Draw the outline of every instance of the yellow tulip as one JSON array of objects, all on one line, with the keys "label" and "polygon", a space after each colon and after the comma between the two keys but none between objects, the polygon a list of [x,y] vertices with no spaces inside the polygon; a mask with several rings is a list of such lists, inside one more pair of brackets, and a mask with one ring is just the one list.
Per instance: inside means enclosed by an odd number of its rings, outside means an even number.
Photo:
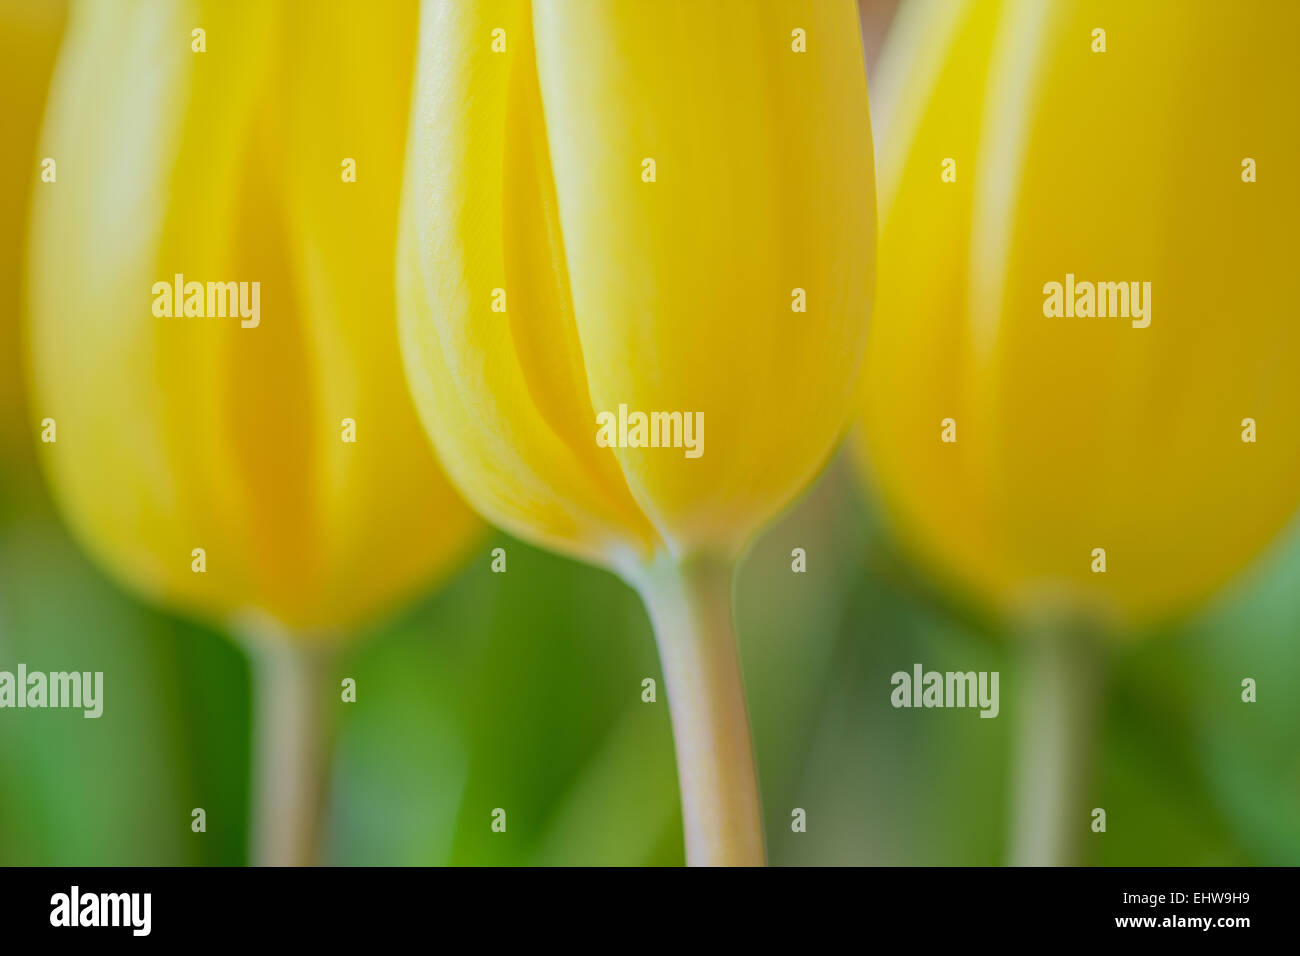
[{"label": "yellow tulip", "polygon": [[[54,494],[79,538],[119,578],[141,595],[239,630],[275,631],[269,650],[282,721],[306,725],[316,704],[302,660],[432,582],[462,554],[479,524],[439,471],[400,374],[392,274],[417,10],[413,4],[385,3],[358,17],[347,4],[193,2],[86,4],[76,9],[56,78],[42,150],[58,162],[58,183],[39,190],[32,237],[31,373],[33,418],[54,420],[57,441],[40,446]],[[282,846],[273,859],[304,859],[309,848],[292,833],[269,835]],[[310,759],[289,746],[264,758],[273,766]]]},{"label": "yellow tulip", "polygon": [[15,490],[20,479],[25,487],[30,472],[34,472],[31,450],[31,430],[26,416],[19,335],[20,327],[23,249],[31,194],[39,180],[37,145],[42,111],[66,14],[65,3],[55,1],[36,5],[25,0],[0,0],[0,112],[5,118],[5,146],[0,152],[0,180],[7,184],[0,192],[0,467],[0,494]]},{"label": "yellow tulip", "polygon": [[[880,282],[863,383],[866,466],[906,545],[942,577],[1011,620],[1087,617],[1110,631],[1132,631],[1190,608],[1215,592],[1275,538],[1300,501],[1300,337],[1293,292],[1300,190],[1291,168],[1300,149],[1300,63],[1294,55],[1300,8],[1287,3],[1239,16],[1212,2],[974,2],[915,5],[905,9],[882,60],[877,111],[882,140]],[[1081,675],[1060,658],[1048,666],[1064,698]]]},{"label": "yellow tulip", "polygon": [[[615,569],[643,592],[656,625],[673,714],[690,862],[753,863],[764,858],[756,789],[730,619],[730,568],[760,526],[804,488],[824,463],[844,427],[865,342],[874,259],[872,152],[861,41],[852,2],[596,4],[507,2],[425,2],[398,257],[403,354],[418,409],[453,480],[482,515],[524,538]],[[660,429],[638,434],[638,413]]]}]

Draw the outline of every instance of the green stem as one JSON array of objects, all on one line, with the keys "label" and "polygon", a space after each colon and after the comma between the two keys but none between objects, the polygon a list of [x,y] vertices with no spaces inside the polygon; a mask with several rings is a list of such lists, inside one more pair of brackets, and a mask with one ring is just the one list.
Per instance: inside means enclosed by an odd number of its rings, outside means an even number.
[{"label": "green stem", "polygon": [[295,646],[282,636],[250,645],[253,668],[254,727],[253,800],[251,826],[250,861],[260,866],[307,866],[319,863],[322,814],[326,794],[332,727],[327,678],[332,655],[326,650]]},{"label": "green stem", "polygon": [[751,738],[733,624],[731,599],[732,563],[694,558],[678,564],[665,557],[629,575],[646,603],[660,653],[675,744],[688,866],[765,864],[764,836]]},{"label": "green stem", "polygon": [[1017,753],[1011,863],[1024,866],[1063,866],[1079,864],[1082,838],[1089,833],[1091,818],[1087,804],[1093,739],[1100,682],[1099,643],[1093,630],[1054,623],[1032,628],[1023,641]]}]

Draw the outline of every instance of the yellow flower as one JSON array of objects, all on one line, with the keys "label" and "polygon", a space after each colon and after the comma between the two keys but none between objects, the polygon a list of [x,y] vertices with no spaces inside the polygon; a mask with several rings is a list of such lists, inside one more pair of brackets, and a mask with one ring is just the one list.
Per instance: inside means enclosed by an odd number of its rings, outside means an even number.
[{"label": "yellow flower", "polygon": [[29,206],[34,188],[39,184],[41,169],[36,149],[42,111],[66,14],[66,5],[56,0],[37,5],[24,0],[0,0],[0,112],[5,116],[5,146],[0,152],[0,180],[7,184],[0,192],[0,467],[0,493],[7,491],[10,478],[27,478],[31,461],[31,429],[24,400],[21,349],[19,343],[23,251]]},{"label": "yellow flower", "polygon": [[[406,196],[401,289],[404,352],[418,407],[454,480],[483,515],[524,537],[603,563],[705,552],[731,558],[766,520],[808,484],[842,431],[865,339],[872,277],[874,222],[871,146],[861,49],[852,3],[538,4],[520,3],[429,3],[425,8]],[[703,416],[703,454],[690,458],[685,447],[601,447],[597,415],[619,415],[620,404],[633,412]],[[794,52],[794,29],[806,31],[807,53]],[[807,312],[792,311],[797,288],[806,293]]]},{"label": "yellow flower", "polygon": [[[394,317],[393,260],[416,18],[413,4],[386,3],[357,16],[343,3],[84,3],[72,18],[49,109],[41,152],[57,159],[57,184],[38,187],[31,246],[31,415],[55,420],[57,441],[41,446],[52,491],[79,537],[118,576],[147,597],[223,622],[262,615],[305,643],[345,632],[426,584],[460,555],[478,524],[438,470],[403,383]],[[346,181],[349,160],[355,160],[355,182]]]},{"label": "yellow flower", "polygon": [[827,458],[849,415],[866,335],[874,261],[874,193],[866,82],[854,3],[539,3],[431,2],[424,5],[399,247],[399,297],[404,359],[418,409],[453,480],[480,513],[524,538],[616,569],[642,591],[658,635],[674,722],[690,863],[761,863],[763,840],[729,606],[732,562],[761,525],[805,487]]},{"label": "yellow flower", "polygon": [[1208,596],[1264,548],[1292,514],[1300,497],[1300,330],[1293,297],[1300,187],[1292,169],[1300,148],[1300,62],[1293,51],[1300,6],[1278,3],[1249,16],[1226,15],[1220,3],[967,2],[907,10],[882,61],[879,94],[881,218],[880,282],[864,377],[866,450],[871,475],[908,544],[945,577],[1010,615],[1063,603],[1121,626],[1140,625],[1179,611]]}]

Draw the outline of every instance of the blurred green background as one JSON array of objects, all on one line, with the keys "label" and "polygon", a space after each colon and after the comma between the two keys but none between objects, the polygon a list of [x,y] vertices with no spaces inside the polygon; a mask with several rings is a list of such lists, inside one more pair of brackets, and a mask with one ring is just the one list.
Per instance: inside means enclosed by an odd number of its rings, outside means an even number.
[{"label": "blurred green background", "polygon": [[[649,624],[634,594],[611,575],[500,537],[488,539],[448,586],[375,631],[340,661],[337,676],[357,678],[358,703],[343,704],[328,820],[328,862],[343,864],[680,864],[683,857],[669,722]],[[842,458],[800,503],[764,534],[740,571],[738,627],[755,735],[773,864],[996,864],[1005,860],[1010,744],[1016,726],[1015,659],[978,619],[932,594],[895,551]],[[153,610],[124,594],[83,557],[54,516],[27,455],[10,448],[0,496],[0,668],[103,670],[106,706],[99,721],[65,709],[0,711],[0,864],[239,864],[245,861],[249,751],[249,673],[243,653],[218,633]],[[1108,809],[1108,833],[1086,839],[1087,862],[1101,864],[1300,864],[1300,641],[1300,544],[1294,535],[1217,603],[1181,626],[1116,649],[1109,660],[1092,805]],[[1002,715],[989,721],[972,710],[893,710],[890,673],[919,661],[928,668],[1002,671]],[[1243,676],[1259,680],[1258,703],[1239,701]],[[490,573],[490,550],[507,548],[508,573]],[[659,702],[641,702],[641,679],[659,680]],[[789,569],[794,546],[808,552],[807,574]],[[193,807],[207,810],[207,833],[190,832]],[[790,831],[794,807],[807,810],[807,833]],[[495,807],[507,809],[507,833],[489,829]]]}]

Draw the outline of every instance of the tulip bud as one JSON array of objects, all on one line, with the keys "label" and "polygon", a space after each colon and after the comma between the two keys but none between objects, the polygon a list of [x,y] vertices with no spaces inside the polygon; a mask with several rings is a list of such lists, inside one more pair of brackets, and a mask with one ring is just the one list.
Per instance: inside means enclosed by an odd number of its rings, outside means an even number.
[{"label": "tulip bud", "polygon": [[34,190],[50,183],[52,170],[46,158],[36,155],[41,116],[66,14],[66,5],[58,0],[36,5],[24,0],[0,0],[0,112],[5,116],[5,147],[0,152],[0,180],[6,184],[0,191],[0,496],[10,491],[10,479],[21,479],[24,486],[34,469],[31,452],[31,429],[26,412],[19,333],[21,326],[22,270],[28,212]]},{"label": "tulip bud", "polygon": [[[416,15],[412,5],[387,4],[359,18],[332,4],[293,18],[294,3],[84,4],[72,18],[44,133],[44,152],[59,159],[58,183],[39,191],[32,238],[31,414],[57,421],[57,442],[41,446],[55,498],[88,548],[130,587],[152,599],[223,622],[255,616],[270,618],[301,642],[345,632],[429,582],[463,551],[477,524],[441,474],[421,432],[400,372],[391,277]],[[345,178],[346,158],[355,159],[355,183]]]},{"label": "tulip bud", "polygon": [[1300,499],[1300,336],[1291,301],[1300,190],[1289,169],[1300,145],[1300,121],[1293,107],[1300,71],[1293,49],[1300,8],[1273,4],[1266,15],[1236,15],[1211,2],[1061,3],[970,2],[906,7],[883,56],[880,77],[881,278],[864,379],[867,468],[905,543],[940,575],[988,604],[1028,636],[1016,678],[1019,721],[1010,859],[1030,864],[1077,863],[1087,819],[1087,770],[1100,676],[1098,632],[1138,627],[1188,608],[1223,584],[1276,535]]},{"label": "tulip bud", "polygon": [[393,262],[416,14],[412,4],[384,3],[357,17],[349,4],[194,2],[159,4],[85,4],[77,9],[60,64],[44,137],[46,153],[60,157],[59,185],[39,194],[32,236],[32,415],[57,420],[58,441],[42,447],[50,484],[77,535],[121,580],[152,599],[226,623],[254,640],[256,695],[253,852],[257,862],[281,864],[316,861],[331,716],[328,639],[350,631],[450,568],[479,526],[436,466],[401,375],[394,311]]},{"label": "tulip bud", "polygon": [[646,595],[659,637],[674,720],[691,862],[757,862],[763,853],[730,616],[730,563],[763,523],[804,488],[823,464],[844,427],[865,342],[874,254],[874,193],[866,85],[856,11],[852,2],[809,1],[775,6],[744,2],[639,4],[428,2],[424,6],[399,255],[399,292],[403,353],[416,404],[453,480],[481,514],[520,536],[619,570]]},{"label": "tulip bud", "polygon": [[1300,86],[1300,64],[1292,49],[1300,7],[1271,5],[1267,16],[1226,15],[1219,3],[968,3],[913,10],[899,23],[882,63],[878,114],[881,119],[881,276],[864,380],[867,467],[906,543],[942,575],[1008,614],[1063,603],[1121,626],[1143,624],[1188,608],[1214,592],[1273,539],[1300,501],[1300,327],[1295,320],[1293,281],[1300,185],[1291,170],[1300,148],[1300,120],[1292,104]]},{"label": "tulip bud", "polygon": [[[780,17],[748,4],[708,4],[679,19],[662,5],[618,4],[426,3],[406,196],[403,295],[404,352],[418,406],[454,480],[483,515],[524,537],[606,564],[654,553],[732,555],[821,468],[843,426],[866,335],[874,233],[871,150],[861,53],[852,4],[809,2],[782,7]],[[663,433],[702,428],[655,448],[623,435],[621,405],[627,415],[674,415]],[[792,51],[791,28],[807,30],[808,53]],[[492,28],[505,30],[505,53],[492,50]],[[795,288],[806,292],[806,311],[791,310]],[[493,311],[493,289],[504,289],[504,309]],[[600,414],[617,427],[602,437]]]}]

